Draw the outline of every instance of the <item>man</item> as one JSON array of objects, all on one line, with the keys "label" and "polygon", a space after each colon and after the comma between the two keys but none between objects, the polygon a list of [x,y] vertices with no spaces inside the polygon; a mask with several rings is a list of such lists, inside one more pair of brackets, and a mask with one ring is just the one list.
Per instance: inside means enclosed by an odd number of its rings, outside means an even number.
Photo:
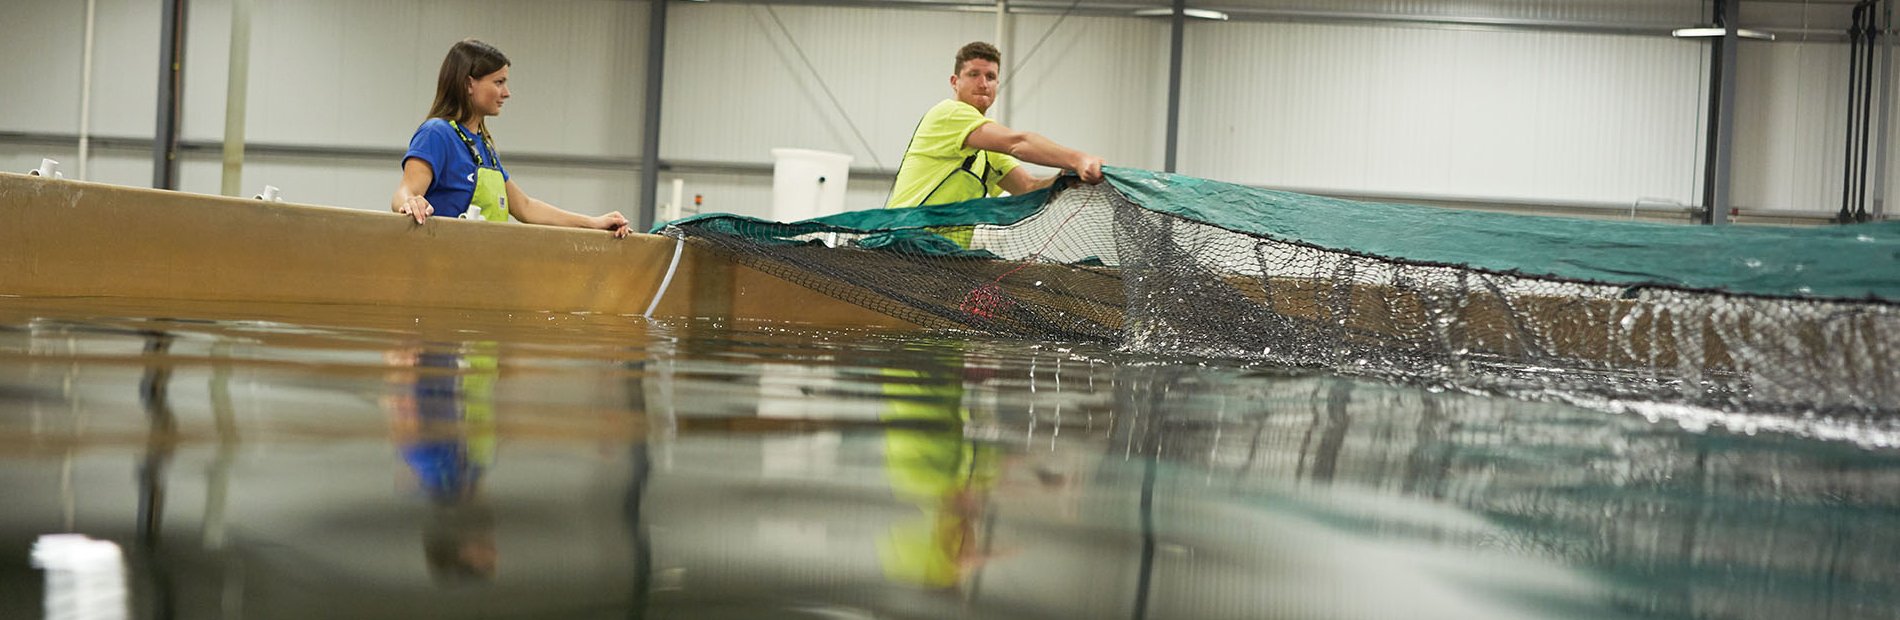
[{"label": "man", "polygon": [[[1035,133],[1013,130],[983,116],[995,101],[1001,56],[993,45],[975,41],[959,49],[950,81],[956,96],[938,103],[925,114],[909,144],[886,208],[945,204],[1008,192],[1018,195],[1049,186],[1055,177],[1037,178],[1017,166],[1019,160],[1074,171],[1085,183],[1101,182],[1103,159],[1061,145]],[[967,245],[967,238],[958,240]]]}]

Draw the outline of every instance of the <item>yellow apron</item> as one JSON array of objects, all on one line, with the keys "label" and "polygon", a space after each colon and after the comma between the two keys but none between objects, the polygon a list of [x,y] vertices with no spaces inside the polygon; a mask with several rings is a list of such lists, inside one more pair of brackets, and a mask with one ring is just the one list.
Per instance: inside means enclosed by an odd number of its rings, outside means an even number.
[{"label": "yellow apron", "polygon": [[493,341],[482,341],[469,344],[462,358],[467,365],[467,372],[461,376],[458,395],[461,400],[463,432],[461,436],[465,443],[470,464],[485,471],[493,466],[498,445],[494,392],[499,376],[498,343]]},{"label": "yellow apron", "polygon": [[[455,121],[449,121],[473,157],[477,166],[476,179],[469,206],[462,217],[469,219],[481,219],[497,222],[506,222],[509,216],[504,176],[499,169],[498,152],[494,167],[488,165],[472,140]],[[482,137],[485,145],[490,153],[496,153],[490,138],[485,132]]]}]

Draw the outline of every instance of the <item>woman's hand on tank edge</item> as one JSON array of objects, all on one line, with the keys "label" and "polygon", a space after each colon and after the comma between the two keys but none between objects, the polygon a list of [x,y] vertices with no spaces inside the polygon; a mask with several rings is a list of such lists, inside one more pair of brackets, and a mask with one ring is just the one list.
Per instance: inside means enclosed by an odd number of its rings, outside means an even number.
[{"label": "woman's hand on tank edge", "polygon": [[418,225],[424,223],[433,213],[433,208],[423,196],[410,196],[398,212],[404,214],[412,216]]},{"label": "woman's hand on tank edge", "polygon": [[616,211],[595,218],[597,228],[612,232],[616,238],[623,238],[633,233],[629,222],[620,212]]}]

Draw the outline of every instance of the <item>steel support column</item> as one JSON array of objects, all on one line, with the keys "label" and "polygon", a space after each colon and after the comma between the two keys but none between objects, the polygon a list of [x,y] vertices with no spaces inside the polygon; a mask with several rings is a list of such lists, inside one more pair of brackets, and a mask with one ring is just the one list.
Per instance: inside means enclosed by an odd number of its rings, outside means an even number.
[{"label": "steel support column", "polygon": [[1177,160],[1179,136],[1180,99],[1183,61],[1186,0],[1174,0],[1172,13],[1170,18],[1171,28],[1171,46],[1166,127],[1164,171],[1172,173],[1177,171]]},{"label": "steel support column", "polygon": [[1736,69],[1736,62],[1739,40],[1735,19],[1739,0],[1715,0],[1713,7],[1715,23],[1724,29],[1723,37],[1711,39],[1709,122],[1707,129],[1707,169],[1704,175],[1704,202],[1703,223],[1714,225],[1730,224],[1732,163]]},{"label": "steel support column", "polygon": [[[996,14],[996,38],[994,42],[1002,57],[999,65],[1006,73],[1013,65],[1013,61],[1017,60],[1014,47],[1014,31],[1009,0],[997,0],[995,8]],[[1004,126],[1009,126],[1011,121],[1009,114],[1013,107],[1009,103],[1013,89],[999,89],[990,111],[996,122]]]},{"label": "steel support column", "polygon": [[1889,143],[1893,137],[1890,123],[1892,107],[1892,63],[1893,41],[1892,0],[1888,0],[1882,4],[1879,25],[1879,35],[1882,40],[1881,49],[1879,107],[1878,133],[1873,134],[1878,142],[1876,147],[1872,204],[1869,213],[1871,219],[1877,221],[1884,218],[1887,191]]},{"label": "steel support column", "polygon": [[633,218],[637,231],[644,232],[653,226],[657,211],[657,198],[659,190],[661,115],[661,105],[664,83],[663,79],[667,5],[670,0],[652,0],[649,23],[643,134],[643,145],[641,159],[641,194],[639,211]]},{"label": "steel support column", "polygon": [[159,189],[177,189],[177,145],[180,121],[180,105],[182,98],[183,69],[188,0],[167,0],[162,18],[160,69],[153,154],[154,168],[153,187]]}]

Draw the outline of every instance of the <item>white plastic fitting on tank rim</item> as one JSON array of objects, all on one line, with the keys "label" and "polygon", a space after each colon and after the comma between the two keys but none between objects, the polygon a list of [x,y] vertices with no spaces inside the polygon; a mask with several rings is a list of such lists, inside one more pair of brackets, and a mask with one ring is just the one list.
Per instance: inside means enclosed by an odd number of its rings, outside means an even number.
[{"label": "white plastic fitting on tank rim", "polygon": [[59,169],[59,162],[49,158],[43,158],[40,167],[26,172],[30,176],[35,176],[56,179],[63,179],[64,175]]}]

